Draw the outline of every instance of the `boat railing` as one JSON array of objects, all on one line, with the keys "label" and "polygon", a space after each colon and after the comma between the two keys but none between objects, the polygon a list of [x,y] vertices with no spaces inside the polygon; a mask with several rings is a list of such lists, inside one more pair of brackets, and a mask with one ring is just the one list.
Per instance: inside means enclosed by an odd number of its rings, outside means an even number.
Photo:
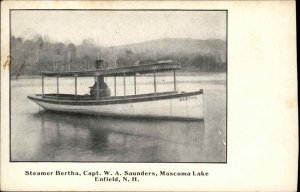
[{"label": "boat railing", "polygon": [[118,96],[108,96],[102,97],[98,99],[97,98],[90,95],[77,95],[75,98],[73,94],[60,94],[58,95],[54,93],[52,94],[47,94],[41,95],[43,94],[38,94],[35,96],[41,97],[45,99],[49,99],[64,100],[80,101],[93,100],[108,100],[117,99],[115,100],[122,99],[126,99],[143,97],[154,96],[152,95],[159,96],[169,94],[174,94],[178,92],[176,91],[166,91],[168,92],[153,93],[149,93],[136,95]]}]

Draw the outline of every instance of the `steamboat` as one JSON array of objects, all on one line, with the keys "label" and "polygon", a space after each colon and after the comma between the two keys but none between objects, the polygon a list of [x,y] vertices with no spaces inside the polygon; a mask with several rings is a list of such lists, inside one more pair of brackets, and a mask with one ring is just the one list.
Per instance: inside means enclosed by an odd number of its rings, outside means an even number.
[{"label": "steamboat", "polygon": [[[160,61],[152,63],[137,65],[126,67],[107,68],[102,60],[96,60],[96,70],[78,71],[54,72],[39,72],[42,81],[41,92],[42,93],[28,96],[28,98],[46,110],[73,113],[91,114],[95,115],[114,116],[122,116],[164,118],[178,119],[195,120],[199,120],[204,119],[203,104],[203,89],[191,92],[178,92],[176,82],[176,71],[181,69],[180,64],[176,64],[171,60]],[[156,83],[157,73],[161,73],[173,70],[173,78],[174,90],[166,92],[157,92]],[[153,93],[143,94],[137,94],[137,76],[145,74],[153,74]],[[94,77],[95,81],[88,94],[82,95],[77,94],[77,79],[81,77]],[[59,78],[74,78],[74,94],[61,94],[59,91]],[[56,93],[44,93],[44,81],[45,77],[56,78]],[[134,81],[134,94],[126,95],[126,77],[133,77]],[[124,92],[122,96],[116,94],[117,90],[116,77],[123,77]],[[103,78],[114,78],[114,84],[113,91],[110,89]]]}]

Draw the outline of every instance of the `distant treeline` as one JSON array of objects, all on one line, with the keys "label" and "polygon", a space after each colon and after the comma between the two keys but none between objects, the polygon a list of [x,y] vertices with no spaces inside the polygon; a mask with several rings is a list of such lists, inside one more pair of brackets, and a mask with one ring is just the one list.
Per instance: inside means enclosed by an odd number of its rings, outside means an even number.
[{"label": "distant treeline", "polygon": [[[81,44],[77,45],[70,42],[52,42],[46,37],[37,36],[30,40],[12,36],[11,39],[11,50],[12,62],[11,67],[13,76],[28,75],[36,75],[40,71],[59,71],[90,70],[95,69],[95,59],[103,59],[109,67],[117,67],[134,65],[146,63],[155,60],[160,60],[171,59],[176,63],[182,64],[182,71],[220,72],[226,72],[226,63],[224,57],[225,52],[223,44],[216,44],[214,40],[214,44],[205,41],[205,46],[210,50],[214,49],[211,44],[219,51],[209,51],[202,49],[204,43],[193,42],[193,46],[189,46],[189,41],[185,40],[181,43],[182,40],[174,39],[170,41],[164,39],[153,42],[146,42],[135,44],[111,47],[107,47],[97,46],[93,40],[89,39],[83,40]],[[198,44],[202,47],[198,50],[193,47]],[[176,48],[174,44],[176,42]]]}]

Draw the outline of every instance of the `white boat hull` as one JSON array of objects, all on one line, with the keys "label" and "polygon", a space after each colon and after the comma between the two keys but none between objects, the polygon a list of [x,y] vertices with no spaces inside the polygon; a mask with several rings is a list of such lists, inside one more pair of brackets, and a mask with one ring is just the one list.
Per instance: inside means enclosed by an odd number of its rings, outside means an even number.
[{"label": "white boat hull", "polygon": [[185,96],[175,98],[156,100],[133,102],[121,103],[101,105],[86,105],[82,103],[80,105],[72,104],[52,103],[41,100],[32,100],[45,109],[55,111],[76,113],[93,114],[101,115],[118,116],[126,116],[147,117],[170,118],[196,119],[204,119],[204,111],[203,107],[204,101],[203,94],[197,94],[199,95]]}]

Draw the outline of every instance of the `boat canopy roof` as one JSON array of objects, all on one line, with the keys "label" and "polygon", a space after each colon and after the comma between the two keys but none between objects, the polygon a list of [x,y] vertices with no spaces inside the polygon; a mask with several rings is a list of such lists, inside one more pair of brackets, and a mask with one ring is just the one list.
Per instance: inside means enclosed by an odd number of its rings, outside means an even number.
[{"label": "boat canopy roof", "polygon": [[136,73],[143,74],[158,72],[161,72],[173,70],[177,70],[181,68],[181,64],[176,64],[171,60],[166,60],[164,61],[159,61],[156,63],[152,63],[148,64],[125,67],[114,68],[102,69],[83,71],[79,71],[57,72],[44,72],[42,71],[38,73],[42,76],[58,77],[56,76],[63,77],[71,77],[78,76],[82,77],[95,76],[102,76],[106,77],[121,76],[128,76],[138,74]]}]

